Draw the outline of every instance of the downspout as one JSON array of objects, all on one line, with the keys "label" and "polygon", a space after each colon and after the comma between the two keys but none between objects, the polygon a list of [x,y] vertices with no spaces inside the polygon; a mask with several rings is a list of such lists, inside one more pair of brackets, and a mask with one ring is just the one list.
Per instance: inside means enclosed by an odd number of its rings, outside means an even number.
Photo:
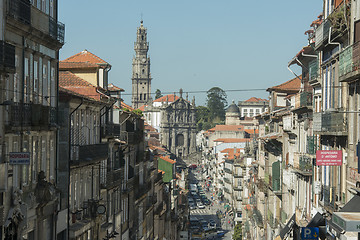
[{"label": "downspout", "polygon": [[338,45],[339,47],[339,51],[341,51],[341,44],[337,42],[331,42],[331,33],[332,27],[329,28],[328,45],[329,44],[334,45]]},{"label": "downspout", "polygon": [[70,189],[70,170],[71,150],[71,118],[73,113],[78,110],[83,103],[83,98],[81,98],[81,103],[69,114],[68,129],[69,138],[68,149],[69,153],[68,154],[68,193],[67,195],[68,201],[67,221],[67,239],[70,239],[70,200],[70,195],[69,197]]}]

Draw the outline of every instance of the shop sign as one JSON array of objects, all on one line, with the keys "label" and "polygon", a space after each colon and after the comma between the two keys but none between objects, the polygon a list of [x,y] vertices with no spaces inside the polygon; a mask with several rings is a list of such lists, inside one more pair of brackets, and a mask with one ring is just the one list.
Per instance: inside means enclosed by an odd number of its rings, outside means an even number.
[{"label": "shop sign", "polygon": [[9,155],[9,164],[12,165],[29,165],[30,163],[30,152],[10,152]]},{"label": "shop sign", "polygon": [[340,150],[317,150],[316,153],[316,165],[319,166],[341,166],[342,164],[342,151]]}]

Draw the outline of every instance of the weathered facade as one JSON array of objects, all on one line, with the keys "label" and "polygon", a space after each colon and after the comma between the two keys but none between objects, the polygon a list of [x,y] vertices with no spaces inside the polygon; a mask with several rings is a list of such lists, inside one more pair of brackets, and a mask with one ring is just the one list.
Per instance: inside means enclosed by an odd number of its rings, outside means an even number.
[{"label": "weathered facade", "polygon": [[188,101],[182,98],[182,91],[181,89],[180,98],[173,102],[169,104],[166,103],[162,106],[161,111],[162,112],[161,119],[162,119],[160,127],[161,139],[161,143],[166,146],[170,151],[172,153],[181,158],[190,154],[196,151],[196,135],[195,102],[191,103]]},{"label": "weathered facade", "polygon": [[[58,216],[62,214],[62,209],[58,212],[59,195],[56,188],[57,115],[58,60],[59,50],[64,43],[64,25],[57,21],[58,13],[58,6],[57,1],[42,1],[0,0],[0,7],[0,147],[0,239],[54,239],[57,233],[62,234],[66,226],[56,226]],[[15,161],[18,156],[22,156],[22,161]]]}]

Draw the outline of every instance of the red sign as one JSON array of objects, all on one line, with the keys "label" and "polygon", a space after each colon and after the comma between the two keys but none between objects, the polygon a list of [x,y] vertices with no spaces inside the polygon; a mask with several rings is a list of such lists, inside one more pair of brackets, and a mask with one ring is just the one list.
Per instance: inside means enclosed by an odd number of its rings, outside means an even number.
[{"label": "red sign", "polygon": [[341,166],[342,164],[342,151],[340,150],[317,150],[316,153],[316,165],[319,166]]}]

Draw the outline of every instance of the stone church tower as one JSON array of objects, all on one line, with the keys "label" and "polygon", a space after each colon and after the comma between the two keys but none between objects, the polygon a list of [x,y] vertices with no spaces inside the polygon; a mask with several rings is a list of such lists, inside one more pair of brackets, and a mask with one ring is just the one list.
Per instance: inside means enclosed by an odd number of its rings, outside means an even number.
[{"label": "stone church tower", "polygon": [[149,44],[147,41],[147,29],[143,26],[143,22],[141,19],[141,25],[137,29],[137,37],[136,41],[134,45],[134,49],[136,54],[133,59],[132,68],[133,66],[132,81],[132,108],[139,108],[150,100],[151,100],[151,85],[150,62],[150,58],[147,56],[149,48]]}]

